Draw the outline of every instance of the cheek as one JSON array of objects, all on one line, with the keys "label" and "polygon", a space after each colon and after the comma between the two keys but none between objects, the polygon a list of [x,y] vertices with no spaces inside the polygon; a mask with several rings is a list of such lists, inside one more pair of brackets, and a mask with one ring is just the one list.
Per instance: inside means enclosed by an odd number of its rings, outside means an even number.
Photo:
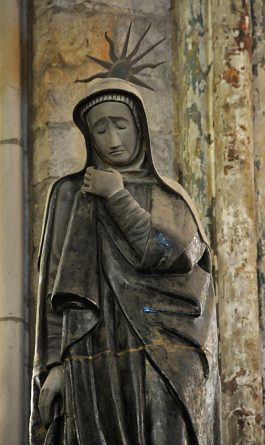
[{"label": "cheek", "polygon": [[106,136],[105,134],[99,135],[101,134],[95,134],[93,138],[96,146],[100,151],[104,151],[104,147],[106,146]]},{"label": "cheek", "polygon": [[132,152],[134,150],[136,143],[136,136],[134,131],[133,131],[128,130],[123,132],[121,137],[120,138],[123,145],[126,149]]}]

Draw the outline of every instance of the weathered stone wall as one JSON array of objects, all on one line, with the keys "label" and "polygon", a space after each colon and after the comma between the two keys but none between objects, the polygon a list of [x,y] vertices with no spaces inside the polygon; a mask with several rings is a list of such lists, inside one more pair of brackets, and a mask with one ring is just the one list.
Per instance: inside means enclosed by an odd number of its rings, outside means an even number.
[{"label": "weathered stone wall", "polygon": [[[169,61],[155,71],[143,73],[143,78],[157,89],[158,94],[142,90],[147,109],[157,167],[161,173],[178,178],[194,199],[212,243],[219,318],[220,348],[220,365],[222,380],[224,445],[263,445],[262,398],[259,315],[259,305],[261,313],[261,329],[264,336],[265,311],[264,304],[265,261],[264,248],[264,189],[265,182],[263,140],[265,95],[263,89],[265,77],[265,33],[263,0],[246,1],[242,0],[112,0],[108,1],[32,0],[33,14],[32,27],[33,39],[32,102],[30,123],[31,147],[31,285],[30,301],[31,321],[31,357],[33,348],[37,280],[36,263],[44,206],[48,187],[55,178],[82,168],[85,157],[85,146],[81,135],[72,122],[72,109],[79,99],[86,95],[86,85],[73,83],[78,78],[88,77],[100,69],[85,56],[89,54],[108,59],[108,46],[103,34],[107,30],[121,48],[129,23],[133,19],[131,44],[135,43],[137,38],[149,23],[154,23],[142,49],[166,35],[167,39],[148,59]],[[258,264],[258,282],[256,273]]]}]

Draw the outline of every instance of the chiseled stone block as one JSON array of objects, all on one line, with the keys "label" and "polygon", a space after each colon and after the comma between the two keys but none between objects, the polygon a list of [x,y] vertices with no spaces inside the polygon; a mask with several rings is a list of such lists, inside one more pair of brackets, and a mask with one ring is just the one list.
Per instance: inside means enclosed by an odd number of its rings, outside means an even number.
[{"label": "chiseled stone block", "polygon": [[55,179],[61,175],[80,170],[84,165],[86,151],[82,136],[78,130],[70,123],[60,124],[54,123],[50,123],[40,131],[36,131],[34,139],[34,166],[32,182],[35,184],[42,181],[48,177]]}]

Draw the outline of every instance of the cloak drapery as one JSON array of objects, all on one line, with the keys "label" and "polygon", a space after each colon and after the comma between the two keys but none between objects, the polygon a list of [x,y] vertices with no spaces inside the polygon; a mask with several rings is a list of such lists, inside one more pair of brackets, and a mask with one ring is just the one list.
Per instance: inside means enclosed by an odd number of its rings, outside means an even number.
[{"label": "cloak drapery", "polygon": [[[80,192],[84,171],[62,178],[53,186],[48,201],[40,252],[40,279],[32,399],[31,444],[57,443],[72,444],[140,445],[193,444],[207,445],[220,443],[218,400],[217,333],[209,249],[207,240],[191,200],[179,184],[159,176],[153,164],[145,112],[139,95],[131,84],[117,79],[108,79],[97,83],[88,96],[78,104],[74,112],[74,119],[85,136],[88,147],[88,160],[86,166],[95,164],[85,118],[87,102],[99,94],[117,92],[131,96],[138,107],[143,136],[142,152],[150,173],[139,181],[139,172],[135,166],[122,169],[126,188],[106,201],[98,197]],[[37,406],[40,389],[50,368],[63,363],[65,374],[64,416],[56,407],[52,424],[48,430],[42,424]],[[143,255],[139,255],[135,246],[141,237],[142,211],[150,213],[151,226]]]}]

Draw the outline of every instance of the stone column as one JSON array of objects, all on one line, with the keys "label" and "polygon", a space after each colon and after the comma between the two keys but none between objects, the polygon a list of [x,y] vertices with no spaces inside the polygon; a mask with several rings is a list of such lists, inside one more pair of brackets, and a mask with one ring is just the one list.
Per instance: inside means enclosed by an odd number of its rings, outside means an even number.
[{"label": "stone column", "polygon": [[172,1],[175,34],[173,38],[174,62],[173,70],[174,90],[174,105],[176,115],[175,124],[175,147],[174,152],[179,181],[189,193],[195,202],[204,226],[211,238],[212,232],[212,216],[214,197],[213,139],[211,93],[212,81],[211,18],[210,3],[206,0],[197,1],[176,0]]},{"label": "stone column", "polygon": [[213,0],[214,58],[214,114],[216,178],[216,226],[218,265],[218,280],[221,366],[223,399],[223,420],[224,444],[263,444],[262,417],[262,393],[261,376],[257,274],[256,223],[254,177],[253,132],[252,86],[252,44],[250,14],[250,4],[244,0]]},{"label": "stone column", "polygon": [[0,143],[0,336],[1,340],[0,355],[0,444],[16,445],[24,443],[24,381],[23,371],[24,367],[24,354],[23,341],[24,329],[23,286],[23,185],[22,176],[23,172],[21,134],[21,113],[20,46],[20,10],[19,3],[15,0],[3,0],[1,4],[0,25],[1,32],[0,47],[1,58],[0,63]]},{"label": "stone column", "polygon": [[[252,9],[253,15],[253,29],[254,39],[253,46],[254,50],[253,55],[253,91],[254,113],[254,139],[255,171],[256,199],[257,207],[257,233],[258,255],[258,281],[260,309],[260,319],[262,347],[261,352],[262,360],[263,382],[265,382],[265,160],[264,139],[265,117],[264,111],[265,107],[265,91],[264,87],[265,81],[265,24],[265,5],[263,0],[254,0]],[[263,403],[265,406],[265,393],[263,388]]]}]

